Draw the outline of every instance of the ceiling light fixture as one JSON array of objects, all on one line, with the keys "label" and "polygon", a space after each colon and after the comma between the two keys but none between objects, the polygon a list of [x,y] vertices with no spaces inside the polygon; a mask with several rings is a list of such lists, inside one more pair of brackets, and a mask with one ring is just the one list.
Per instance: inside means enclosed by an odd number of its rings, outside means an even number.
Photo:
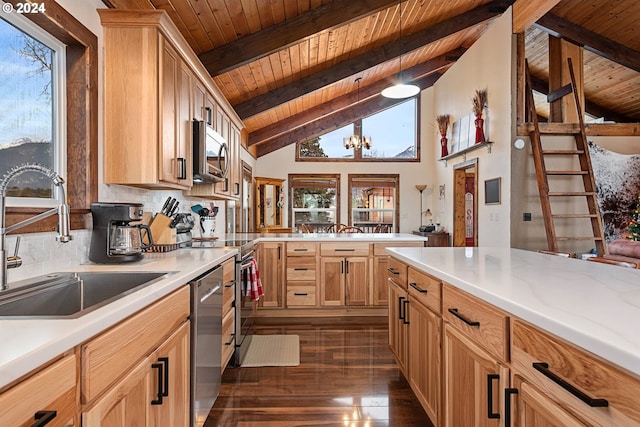
[{"label": "ceiling light fixture", "polygon": [[[363,147],[367,150],[371,148],[372,144],[371,137],[362,136],[362,131],[361,122],[354,124],[354,135],[347,137],[343,138],[344,147],[347,149],[355,148],[356,149]],[[357,101],[356,106],[360,101],[359,95],[360,85],[360,81],[363,79],[359,77],[354,81],[358,84],[357,91]]]},{"label": "ceiling light fixture", "polygon": [[[402,71],[402,52],[399,57],[399,70],[397,83],[385,89],[381,93],[383,97],[395,99],[400,99],[412,97],[420,92],[420,88],[414,84],[407,84],[403,82]],[[402,42],[402,0],[399,0],[399,18],[400,28],[399,41]]]}]

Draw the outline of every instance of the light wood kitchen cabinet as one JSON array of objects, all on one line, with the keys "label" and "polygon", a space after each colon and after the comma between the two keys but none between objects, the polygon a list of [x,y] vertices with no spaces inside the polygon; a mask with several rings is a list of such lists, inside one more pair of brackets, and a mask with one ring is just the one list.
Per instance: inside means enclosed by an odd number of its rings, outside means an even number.
[{"label": "light wood kitchen cabinet", "polygon": [[0,394],[0,426],[26,427],[35,425],[38,420],[44,424],[45,419],[51,419],[46,425],[52,427],[72,427],[79,426],[79,410],[76,399],[77,391],[77,379],[76,354],[69,354],[51,365],[41,370],[15,386]]},{"label": "light wood kitchen cabinet", "polygon": [[288,242],[286,251],[287,255],[286,264],[286,305],[291,308],[298,307],[316,307],[318,302],[317,295],[317,269],[316,244],[307,242]]},{"label": "light wood kitchen cabinet", "polygon": [[371,298],[370,305],[375,306],[381,306],[385,307],[388,305],[387,274],[387,270],[389,261],[389,257],[385,249],[388,247],[418,247],[423,246],[423,242],[386,242],[384,243],[373,243],[373,252],[372,263],[373,269],[370,292]]},{"label": "light wood kitchen cabinet", "polygon": [[438,280],[414,269],[409,267],[407,276],[408,286],[408,323],[408,380],[419,401],[435,425],[440,425],[442,381],[442,328],[441,303],[442,283]]},{"label": "light wood kitchen cabinet", "polygon": [[406,314],[408,302],[408,295],[406,287],[406,283],[398,282],[393,278],[389,278],[388,285],[389,299],[389,327],[389,348],[394,355],[401,371],[407,376],[408,338],[408,322],[406,318]]},{"label": "light wood kitchen cabinet", "polygon": [[341,243],[320,243],[320,305],[325,306],[367,306],[369,299],[369,258],[369,243],[355,242]]},{"label": "light wood kitchen cabinet", "polygon": [[257,244],[256,256],[264,295],[259,301],[259,307],[264,308],[284,308],[283,293],[283,289],[284,277],[283,273],[284,269],[284,242],[261,242]]},{"label": "light wood kitchen cabinet", "polygon": [[105,76],[104,107],[104,175],[106,183],[138,186],[152,188],[188,189],[192,185],[191,132],[192,88],[193,72],[171,40],[178,32],[165,14],[104,10],[99,11],[103,28]]},{"label": "light wood kitchen cabinet", "polygon": [[[512,426],[578,425],[583,426],[640,426],[640,409],[637,398],[640,394],[640,380],[593,356],[578,347],[560,340],[520,320],[514,320],[512,331],[512,360],[514,384],[510,398]],[[558,409],[549,414],[548,401],[553,401]],[[538,420],[549,420],[548,425]],[[570,424],[567,420],[575,420],[574,424]]]},{"label": "light wood kitchen cabinet", "polygon": [[222,325],[222,341],[221,345],[222,353],[222,372],[226,368],[233,354],[235,347],[235,288],[236,284],[235,275],[235,258],[230,258],[222,264],[223,274],[223,303],[222,314],[223,318]]},{"label": "light wood kitchen cabinet", "polygon": [[190,292],[188,286],[184,286],[151,306],[132,316],[81,346],[81,383],[82,425],[86,427],[100,426],[104,427],[129,425],[152,426],[166,425],[187,426],[189,417],[190,373],[190,323],[188,319],[190,308]]}]

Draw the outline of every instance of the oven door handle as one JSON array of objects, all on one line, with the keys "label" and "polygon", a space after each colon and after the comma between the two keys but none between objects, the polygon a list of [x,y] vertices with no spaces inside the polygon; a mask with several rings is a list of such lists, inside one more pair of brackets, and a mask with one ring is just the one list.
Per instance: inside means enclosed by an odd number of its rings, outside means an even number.
[{"label": "oven door handle", "polygon": [[252,257],[246,262],[244,262],[240,265],[240,269],[243,270],[247,269],[248,268],[252,265],[253,257]]},{"label": "oven door handle", "polygon": [[220,289],[221,289],[221,285],[219,284],[214,287],[208,290],[200,299],[200,303],[203,303],[209,298],[216,292]]}]

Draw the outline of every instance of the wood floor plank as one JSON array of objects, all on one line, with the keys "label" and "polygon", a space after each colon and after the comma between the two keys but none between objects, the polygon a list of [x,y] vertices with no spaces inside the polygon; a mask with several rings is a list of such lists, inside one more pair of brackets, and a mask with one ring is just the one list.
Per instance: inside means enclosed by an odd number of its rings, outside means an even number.
[{"label": "wood floor plank", "polygon": [[373,319],[354,319],[338,322],[291,319],[293,323],[289,325],[280,320],[278,324],[254,324],[253,334],[294,334],[300,337],[300,365],[295,367],[227,368],[224,372],[220,394],[204,426],[280,427],[297,426],[351,426],[355,427],[408,426],[433,427],[396,363],[389,349],[386,323]]}]

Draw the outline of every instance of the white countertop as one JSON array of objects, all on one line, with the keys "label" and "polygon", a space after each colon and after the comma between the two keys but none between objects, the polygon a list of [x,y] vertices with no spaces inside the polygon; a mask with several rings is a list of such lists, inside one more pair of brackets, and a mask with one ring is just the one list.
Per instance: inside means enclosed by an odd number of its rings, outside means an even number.
[{"label": "white countertop", "polygon": [[148,272],[176,272],[168,277],[75,319],[0,319],[0,388],[104,330],[166,295],[236,254],[238,250],[212,249],[182,249],[163,254],[157,253],[147,253],[142,261],[129,264],[107,265],[92,264],[80,265],[72,271],[125,271]]},{"label": "white countertop", "polygon": [[507,248],[481,248],[404,248],[386,249],[392,256],[416,268],[441,279],[504,310],[640,376],[640,335],[637,331],[640,320],[640,270],[619,267],[527,251]]},{"label": "white countertop", "polygon": [[[248,233],[246,234],[235,234],[236,238],[253,238],[259,241],[309,241],[311,240],[320,242],[325,241],[333,241],[337,240],[344,241],[382,242],[405,241],[417,241],[424,242],[428,240],[427,237],[405,233],[267,233],[255,234]],[[227,235],[228,240],[233,240],[228,237],[234,235]]]}]

